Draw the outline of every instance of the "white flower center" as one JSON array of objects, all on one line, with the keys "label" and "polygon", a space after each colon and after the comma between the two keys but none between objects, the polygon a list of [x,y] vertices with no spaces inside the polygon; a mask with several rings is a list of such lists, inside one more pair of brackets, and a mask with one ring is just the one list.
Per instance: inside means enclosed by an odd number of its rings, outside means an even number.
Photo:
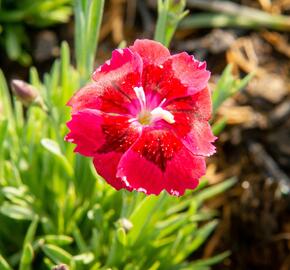
[{"label": "white flower center", "polygon": [[161,119],[171,124],[175,123],[174,117],[172,113],[166,110],[165,110],[161,107],[165,101],[165,100],[162,101],[160,105],[151,111],[146,108],[146,98],[144,90],[142,86],[140,87],[134,87],[134,90],[139,101],[141,108],[140,112],[137,117],[138,122],[142,124],[143,125],[148,125],[152,123],[154,121],[161,120]]}]

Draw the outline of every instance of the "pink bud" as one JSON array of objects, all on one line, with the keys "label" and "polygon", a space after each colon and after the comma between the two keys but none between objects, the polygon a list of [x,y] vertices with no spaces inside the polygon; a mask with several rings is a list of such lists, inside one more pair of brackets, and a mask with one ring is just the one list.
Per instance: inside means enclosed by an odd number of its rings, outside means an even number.
[{"label": "pink bud", "polygon": [[33,104],[37,105],[43,109],[44,111],[48,111],[37,89],[33,86],[25,82],[25,81],[14,79],[11,83],[12,91],[15,96],[21,101],[23,105],[27,107]]}]

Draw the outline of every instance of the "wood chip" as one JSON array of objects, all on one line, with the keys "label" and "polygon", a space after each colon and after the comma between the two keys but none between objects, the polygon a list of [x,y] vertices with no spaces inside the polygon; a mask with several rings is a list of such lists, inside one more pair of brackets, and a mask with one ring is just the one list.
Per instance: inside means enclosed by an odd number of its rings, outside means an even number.
[{"label": "wood chip", "polygon": [[264,39],[272,45],[273,45],[276,50],[290,58],[290,47],[289,42],[286,37],[281,34],[277,32],[274,32],[264,31],[261,35]]}]

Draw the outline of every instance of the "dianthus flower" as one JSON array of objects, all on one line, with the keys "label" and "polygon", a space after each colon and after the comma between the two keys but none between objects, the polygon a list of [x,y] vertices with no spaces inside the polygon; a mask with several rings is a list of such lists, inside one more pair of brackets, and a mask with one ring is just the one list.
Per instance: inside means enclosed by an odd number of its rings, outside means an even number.
[{"label": "dianthus flower", "polygon": [[82,88],[74,95],[68,103],[72,108],[72,119],[67,123],[70,133],[66,136],[66,140],[76,144],[75,151],[85,156],[92,157],[97,172],[111,185],[116,189],[138,190],[148,194],[159,194],[163,189],[172,195],[181,196],[187,189],[194,189],[198,184],[199,178],[205,174],[205,157],[210,156],[215,152],[215,148],[211,143],[215,140],[208,121],[211,116],[211,101],[210,92],[207,85],[210,74],[206,69],[206,63],[197,61],[194,57],[184,52],[179,54],[171,55],[167,48],[157,42],[149,40],[136,40],[132,47],[114,50],[111,59],[107,61],[94,72],[92,77],[93,81]]}]

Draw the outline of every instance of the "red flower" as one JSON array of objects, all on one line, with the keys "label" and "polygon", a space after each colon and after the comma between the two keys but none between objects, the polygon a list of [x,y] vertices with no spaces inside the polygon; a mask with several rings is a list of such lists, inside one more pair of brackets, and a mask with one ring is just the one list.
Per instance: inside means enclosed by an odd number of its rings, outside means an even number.
[{"label": "red flower", "polygon": [[98,173],[111,185],[118,190],[122,188],[141,191],[147,194],[158,194],[164,189],[172,195],[182,195],[186,189],[193,189],[197,186],[199,178],[205,174],[205,157],[211,155],[215,152],[215,148],[211,143],[215,140],[208,122],[211,115],[211,99],[207,84],[210,74],[206,69],[206,63],[197,61],[185,52],[171,56],[168,49],[159,43],[151,40],[137,40],[132,47],[113,51],[111,60],[107,61],[95,71],[92,77],[94,82],[88,84],[78,91],[68,103],[72,108],[72,119],[67,123],[70,131],[65,140],[77,144],[75,151],[86,156],[93,157],[94,165]]}]

